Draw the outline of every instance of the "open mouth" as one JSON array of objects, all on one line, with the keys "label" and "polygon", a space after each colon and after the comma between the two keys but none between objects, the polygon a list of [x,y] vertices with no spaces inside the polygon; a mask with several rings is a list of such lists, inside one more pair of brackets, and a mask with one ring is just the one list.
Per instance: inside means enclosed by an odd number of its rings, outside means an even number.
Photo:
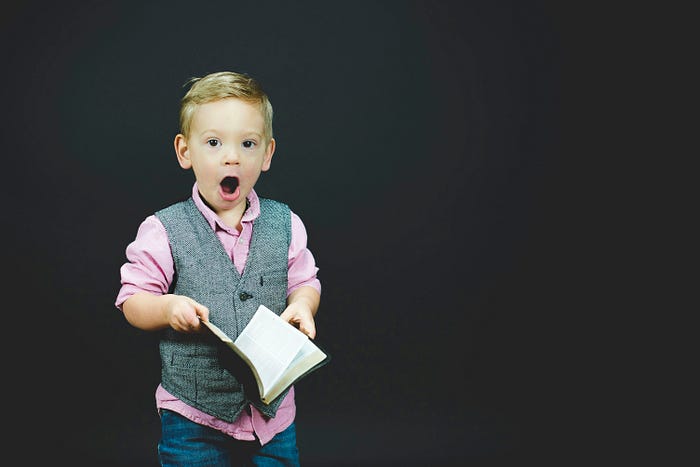
[{"label": "open mouth", "polygon": [[233,194],[236,190],[239,184],[237,177],[226,177],[221,181],[220,185],[224,193],[229,194]]}]

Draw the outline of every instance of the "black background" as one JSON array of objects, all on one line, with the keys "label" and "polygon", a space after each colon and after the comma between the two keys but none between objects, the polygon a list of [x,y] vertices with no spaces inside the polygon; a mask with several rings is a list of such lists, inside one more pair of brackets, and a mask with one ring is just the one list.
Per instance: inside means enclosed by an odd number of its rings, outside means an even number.
[{"label": "black background", "polygon": [[303,465],[519,465],[524,459],[566,466],[592,452],[594,443],[580,436],[590,419],[590,398],[573,397],[586,383],[573,377],[582,357],[571,350],[582,308],[581,281],[593,260],[586,225],[580,222],[582,157],[566,139],[578,114],[570,108],[587,101],[586,86],[579,94],[575,56],[588,44],[577,36],[577,13],[548,3],[480,1],[234,2],[10,2],[0,22],[3,71],[5,185],[6,307],[32,327],[9,325],[6,340],[23,358],[7,358],[11,395],[5,421],[37,457],[78,465],[155,465],[159,425],[152,395],[160,377],[155,337],[129,326],[114,305],[125,248],[142,220],[153,211],[189,194],[193,174],[180,170],[172,146],[184,81],[221,69],[248,73],[260,80],[274,105],[277,148],[272,167],[258,182],[258,194],[286,201],[304,220],[324,288],[317,321],[318,339],[333,356],[333,363],[297,385],[298,437]]}]

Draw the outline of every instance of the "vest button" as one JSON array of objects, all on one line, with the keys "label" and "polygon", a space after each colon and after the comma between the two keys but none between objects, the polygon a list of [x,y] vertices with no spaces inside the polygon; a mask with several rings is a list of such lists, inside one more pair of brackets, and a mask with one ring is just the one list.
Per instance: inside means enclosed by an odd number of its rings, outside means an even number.
[{"label": "vest button", "polygon": [[246,292],[243,292],[239,294],[239,297],[241,301],[245,301],[253,297],[254,296]]}]

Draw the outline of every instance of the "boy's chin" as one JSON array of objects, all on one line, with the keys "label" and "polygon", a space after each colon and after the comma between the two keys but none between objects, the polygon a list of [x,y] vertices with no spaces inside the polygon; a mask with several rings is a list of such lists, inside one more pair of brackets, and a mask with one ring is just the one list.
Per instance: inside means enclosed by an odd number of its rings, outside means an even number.
[{"label": "boy's chin", "polygon": [[240,204],[241,199],[240,195],[235,197],[231,194],[222,194],[220,190],[210,198],[200,195],[202,201],[213,211],[218,214],[220,214],[225,211],[229,211],[235,208]]}]

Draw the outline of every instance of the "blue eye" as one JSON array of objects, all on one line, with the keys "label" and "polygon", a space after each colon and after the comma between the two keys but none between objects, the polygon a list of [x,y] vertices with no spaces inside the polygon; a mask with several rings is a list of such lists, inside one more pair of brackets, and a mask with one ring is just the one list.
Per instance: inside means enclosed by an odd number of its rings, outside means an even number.
[{"label": "blue eye", "polygon": [[243,142],[242,145],[244,148],[249,149],[253,148],[256,144],[255,142],[250,140],[247,140]]},{"label": "blue eye", "polygon": [[221,144],[219,140],[212,138],[210,139],[208,139],[206,143],[207,144],[211,147],[216,147],[220,145]]}]

